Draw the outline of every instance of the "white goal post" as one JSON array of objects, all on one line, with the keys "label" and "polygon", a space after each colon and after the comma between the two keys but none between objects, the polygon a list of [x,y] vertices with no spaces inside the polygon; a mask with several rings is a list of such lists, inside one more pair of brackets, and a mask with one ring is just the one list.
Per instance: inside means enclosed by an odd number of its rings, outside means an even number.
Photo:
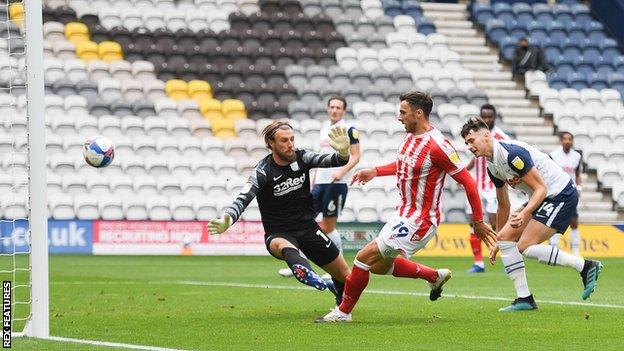
[{"label": "white goal post", "polygon": [[48,225],[46,169],[46,131],[44,111],[43,35],[42,0],[24,0],[24,6],[26,67],[28,138],[29,190],[29,219],[31,251],[30,257],[31,309],[31,318],[24,331],[24,335],[35,337],[49,337],[49,281],[48,258]]}]

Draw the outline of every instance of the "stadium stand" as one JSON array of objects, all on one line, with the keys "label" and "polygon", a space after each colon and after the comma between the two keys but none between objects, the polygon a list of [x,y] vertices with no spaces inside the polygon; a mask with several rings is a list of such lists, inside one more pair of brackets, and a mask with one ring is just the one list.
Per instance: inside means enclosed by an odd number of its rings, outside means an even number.
[{"label": "stadium stand", "polygon": [[[553,127],[545,124],[537,109],[486,45],[483,37],[470,23],[465,5],[388,0],[284,0],[250,0],[138,1],[128,2],[69,0],[69,5],[48,1],[44,11],[44,37],[49,169],[50,215],[54,218],[157,220],[207,220],[223,210],[266,149],[258,134],[271,118],[291,117],[299,148],[316,148],[328,96],[341,93],[347,97],[352,122],[362,133],[362,167],[392,159],[404,129],[396,120],[398,94],[414,88],[430,91],[435,103],[431,121],[453,140],[466,160],[469,156],[458,135],[460,122],[486,102],[495,103],[504,117],[497,122],[506,132],[550,148],[554,145]],[[537,73],[527,76],[527,87],[545,111],[556,111],[555,124],[605,121],[608,133],[578,131],[577,145],[588,145],[585,155],[590,166],[602,159],[624,159],[624,155],[590,146],[595,137],[621,145],[623,139],[612,132],[622,127],[621,101],[617,77],[608,74],[617,72],[614,44],[580,47],[604,59],[591,62],[591,86],[601,88],[601,92],[584,90],[576,94],[551,89],[553,78]],[[475,5],[471,11],[475,22],[484,25],[489,39],[501,45],[518,36],[561,31],[561,27],[532,25],[553,16],[566,26],[575,21],[580,25],[563,28],[564,36],[558,49],[563,58],[576,52],[570,42],[582,37],[598,39],[603,29],[579,6],[546,7],[496,4],[492,6]],[[382,221],[392,213],[398,194],[393,180],[388,177],[350,191],[342,221]],[[84,137],[104,133],[116,143],[116,161],[103,171],[90,168],[79,158]],[[5,123],[0,139],[0,149],[13,144],[25,147],[25,140],[13,140],[10,131],[25,127],[23,90],[14,89],[0,93],[0,109],[14,118],[10,127]],[[11,22],[5,29],[12,39],[0,51],[2,71],[0,86],[20,79],[23,58],[15,54],[24,48],[19,25]],[[466,221],[464,193],[449,179],[444,190],[446,220]],[[586,182],[581,215],[598,220],[612,216],[592,182]],[[624,207],[624,190],[621,186],[622,168],[598,166],[598,177],[604,185],[612,183],[614,200]],[[25,161],[3,157],[3,169],[18,172],[0,179],[0,188],[9,188],[25,170]],[[25,213],[24,204],[2,204],[2,215],[8,218]],[[242,217],[249,220],[260,219],[255,201]],[[571,101],[598,108],[579,115]],[[11,19],[19,19],[19,8],[8,11]],[[568,66],[579,71],[576,60]]]}]

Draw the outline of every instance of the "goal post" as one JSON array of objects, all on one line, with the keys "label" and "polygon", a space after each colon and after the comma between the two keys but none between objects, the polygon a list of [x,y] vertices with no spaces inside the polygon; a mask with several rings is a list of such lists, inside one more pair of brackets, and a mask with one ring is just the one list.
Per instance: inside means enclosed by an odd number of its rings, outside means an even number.
[{"label": "goal post", "polygon": [[26,86],[28,133],[28,139],[29,211],[28,216],[29,223],[31,252],[30,256],[31,310],[31,318],[24,331],[25,335],[35,337],[49,337],[49,280],[48,257],[48,223],[46,169],[46,131],[44,111],[44,89],[42,0],[24,0],[24,19],[26,66]]}]

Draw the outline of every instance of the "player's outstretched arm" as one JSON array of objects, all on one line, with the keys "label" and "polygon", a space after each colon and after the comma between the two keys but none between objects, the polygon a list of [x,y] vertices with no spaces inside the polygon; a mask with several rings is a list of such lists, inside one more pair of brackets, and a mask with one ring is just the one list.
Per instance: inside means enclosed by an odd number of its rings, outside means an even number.
[{"label": "player's outstretched arm", "polygon": [[308,168],[326,168],[341,167],[347,164],[349,160],[349,148],[350,142],[347,133],[346,128],[342,127],[334,127],[328,134],[331,140],[331,145],[337,153],[329,154],[322,154],[309,151],[304,151],[302,155],[302,161],[306,164]]},{"label": "player's outstretched arm", "polygon": [[481,201],[475,181],[468,171],[465,168],[460,171],[452,175],[453,179],[463,186],[466,192],[467,197],[472,210],[472,220],[474,232],[489,248],[495,247],[496,241],[496,234],[492,228],[483,222],[483,210]]},{"label": "player's outstretched arm", "polygon": [[385,165],[367,169],[360,170],[353,175],[349,185],[357,184],[362,185],[366,184],[369,181],[378,176],[385,176],[392,175],[396,174],[397,169],[396,162],[393,162]]},{"label": "player's outstretched arm", "polygon": [[220,217],[211,219],[207,225],[208,232],[211,234],[220,234],[227,230],[230,226],[238,220],[246,208],[256,196],[264,179],[263,172],[260,172],[256,169],[249,178],[232,204],[226,208],[224,214]]},{"label": "player's outstretched arm", "polygon": [[233,222],[231,217],[228,213],[224,213],[223,217],[211,219],[207,225],[208,230],[210,234],[220,234],[224,232],[231,226]]}]

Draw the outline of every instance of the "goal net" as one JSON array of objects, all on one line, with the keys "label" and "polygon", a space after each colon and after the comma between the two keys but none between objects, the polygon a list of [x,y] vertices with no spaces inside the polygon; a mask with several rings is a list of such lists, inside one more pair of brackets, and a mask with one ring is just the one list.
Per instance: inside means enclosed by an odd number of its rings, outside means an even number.
[{"label": "goal net", "polygon": [[[44,84],[42,67],[43,53],[41,0],[24,0],[20,1],[0,0],[0,157],[1,161],[0,182],[1,193],[0,224],[0,274],[3,290],[3,332],[7,334],[8,328],[13,336],[25,335],[43,337],[48,336],[48,288],[47,235],[45,133],[45,123],[43,115]],[[11,316],[11,324],[7,326],[7,314]]]}]

